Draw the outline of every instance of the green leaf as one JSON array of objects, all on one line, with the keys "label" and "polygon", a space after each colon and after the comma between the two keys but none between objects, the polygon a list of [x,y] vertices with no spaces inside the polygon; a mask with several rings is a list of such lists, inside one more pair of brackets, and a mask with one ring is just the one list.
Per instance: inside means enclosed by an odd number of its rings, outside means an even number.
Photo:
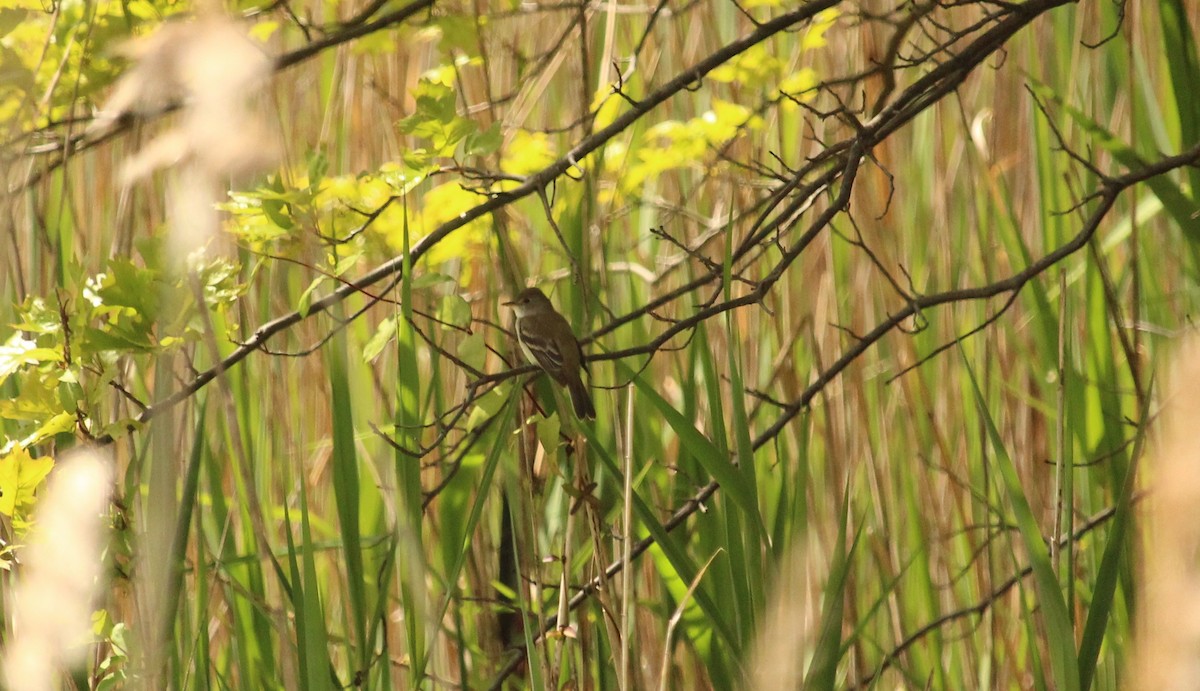
[{"label": "green leaf", "polygon": [[462,329],[469,328],[473,317],[469,303],[461,296],[457,294],[451,294],[444,297],[441,301],[438,318],[446,324],[443,328],[455,327]]},{"label": "green leaf", "polygon": [[[50,308],[42,298],[30,296],[22,305],[19,312],[20,321],[10,324],[15,331],[23,331],[35,334],[57,334],[62,330],[61,317],[57,310]],[[20,334],[12,334],[9,338],[9,342],[20,338]],[[4,348],[0,347],[0,355]]]},{"label": "green leaf", "polygon": [[[638,493],[631,494],[635,515],[653,538],[672,569],[674,569],[682,581],[691,583],[699,572],[699,567],[695,564],[681,540],[675,539],[658,518],[656,513]],[[737,652],[743,639],[735,634],[730,615],[726,608],[719,606],[710,595],[707,588],[702,587],[694,592],[695,601],[708,618],[708,623],[715,632],[717,638],[727,649]],[[622,478],[622,473],[603,445],[591,445],[590,450],[601,464],[616,478]]]},{"label": "green leaf", "polygon": [[158,271],[137,266],[127,260],[114,260],[109,263],[96,294],[103,302],[103,307],[123,307],[122,313],[147,326],[158,317],[161,299],[165,285],[160,279]]},{"label": "green leaf", "polygon": [[[412,94],[416,101],[416,107],[414,115],[404,119],[400,122],[419,122],[427,120],[435,120],[446,124],[457,117],[456,104],[456,93],[452,87],[444,83],[422,78],[416,87],[412,90]],[[408,131],[402,123],[401,130]]]},{"label": "green leaf", "polygon": [[68,411],[64,411],[55,415],[41,425],[30,437],[25,440],[28,445],[37,444],[51,437],[74,430],[76,423],[76,419],[75,415]]},{"label": "green leaf", "polygon": [[385,31],[375,31],[359,38],[350,44],[350,50],[355,55],[365,55],[386,56],[395,54],[397,50],[397,39],[393,32]]},{"label": "green leaf", "polygon": [[464,154],[468,156],[486,156],[499,150],[503,140],[499,122],[495,122],[486,130],[474,132],[468,135],[464,143]]},{"label": "green leaf", "polygon": [[317,287],[325,281],[325,276],[317,276],[302,293],[299,299],[297,309],[302,318],[307,316],[312,302],[313,294]]},{"label": "green leaf", "polygon": [[485,14],[476,15],[453,13],[446,13],[435,18],[434,23],[441,32],[440,50],[451,52],[460,52],[474,54],[479,50],[479,38],[478,25],[486,25],[489,17]]},{"label": "green leaf", "polygon": [[354,400],[351,394],[350,377],[345,338],[333,338],[326,350],[328,357],[327,369],[330,391],[332,482],[342,544],[347,589],[348,631],[363,656],[370,647],[366,639],[367,581],[364,560],[360,513],[363,503],[359,464],[353,418]]},{"label": "green leaf", "polygon": [[41,374],[35,371],[34,376],[25,377],[22,383],[21,395],[13,398],[0,398],[0,418],[15,420],[35,421],[40,423],[60,413],[64,412],[58,397],[58,383],[53,376],[37,376]]},{"label": "green leaf", "polygon": [[468,418],[467,429],[472,431],[476,429],[487,420],[499,414],[510,397],[512,387],[505,383],[497,386],[478,398]]},{"label": "green leaf", "polygon": [[[474,534],[483,513],[483,508],[493,484],[493,477],[507,446],[505,443],[492,443],[482,467],[477,484],[479,489],[464,522],[453,532],[461,538],[459,543],[444,546],[444,557],[448,565],[446,569],[445,582],[451,584],[437,611],[433,615],[433,621],[443,621],[447,610],[457,590],[453,584],[457,584],[468,557],[473,552],[470,537]],[[413,667],[418,670],[423,669],[427,661],[423,659]],[[511,401],[507,400],[503,403],[506,405]]]},{"label": "green leaf", "polygon": [[261,195],[261,209],[268,219],[277,227],[284,230],[291,230],[294,224],[288,212],[288,205],[283,196],[286,192],[281,180],[278,176],[272,176],[264,189],[276,192],[277,196]]},{"label": "green leaf", "polygon": [[307,157],[307,173],[308,183],[310,190],[315,190],[319,188],[321,182],[326,176],[329,166],[328,158],[321,151],[310,151]]},{"label": "green leaf", "polygon": [[429,168],[434,155],[424,148],[415,148],[401,152],[401,159],[406,166],[412,168]]},{"label": "green leaf", "polygon": [[55,463],[51,457],[33,458],[26,448],[19,447],[0,458],[0,514],[12,517],[28,515],[35,502],[35,494]]},{"label": "green leaf", "polygon": [[412,290],[423,290],[447,284],[452,285],[457,285],[457,280],[448,275],[436,272],[424,272],[418,276],[414,277],[411,284]]},{"label": "green leaf", "polygon": [[333,265],[331,272],[335,276],[341,276],[358,266],[363,254],[361,250],[355,250],[344,256],[339,257]]},{"label": "green leaf", "polygon": [[559,437],[561,426],[561,422],[557,414],[552,414],[547,417],[536,415],[534,419],[535,434],[545,453],[544,462],[552,475],[557,473],[558,467],[558,452],[560,444]]},{"label": "green leaf", "polygon": [[[761,517],[756,503],[753,489],[746,486],[744,477],[732,463],[729,454],[721,452],[717,446],[700,432],[659,394],[656,388],[648,383],[638,374],[622,362],[618,361],[617,366],[626,378],[633,381],[641,395],[655,407],[676,434],[685,448],[723,488],[731,498],[751,519],[761,523]],[[766,529],[760,527],[764,534]]]},{"label": "green leaf", "polygon": [[81,343],[85,351],[91,353],[107,351],[145,353],[154,351],[157,345],[151,336],[149,329],[145,327],[138,329],[123,328],[119,325],[113,324],[104,329],[92,327],[88,327],[83,330]]},{"label": "green leaf", "polygon": [[8,46],[0,45],[0,83],[9,88],[15,88],[27,93],[35,89],[35,79],[32,70],[25,66],[18,53]]},{"label": "green leaf", "polygon": [[837,688],[837,665],[841,656],[844,607],[850,562],[861,535],[862,526],[856,531],[853,543],[847,551],[846,544],[847,528],[849,521],[849,490],[848,485],[842,501],[846,508],[839,520],[837,540],[831,560],[830,570],[823,591],[821,621],[821,626],[811,664],[805,678],[804,688],[808,691],[817,690],[832,690]]},{"label": "green leaf", "polygon": [[1196,84],[1200,81],[1200,58],[1197,54],[1196,40],[1191,31],[1190,18],[1195,9],[1178,0],[1161,0],[1158,4],[1159,15],[1163,31],[1164,50],[1162,54],[1166,57],[1176,102],[1181,131],[1181,139],[1185,146],[1190,146],[1200,138],[1200,100],[1195,97]]},{"label": "green leaf", "polygon": [[[461,141],[479,129],[475,121],[457,115],[457,95],[452,87],[440,81],[423,78],[413,92],[416,102],[416,108],[413,114],[399,121],[397,126],[401,133],[428,140],[433,146],[433,154],[439,156],[450,156]],[[424,166],[423,162],[414,167]]]},{"label": "green leaf", "polygon": [[389,316],[381,322],[371,337],[363,347],[363,360],[366,362],[373,362],[383,350],[386,345],[397,335],[397,316]]},{"label": "green leaf", "polygon": [[482,371],[486,364],[487,352],[486,344],[482,333],[476,332],[465,337],[459,344],[456,354],[460,359],[477,370]]},{"label": "green leaf", "polygon": [[[1129,555],[1130,529],[1134,522],[1133,498],[1137,483],[1137,459],[1142,458],[1146,427],[1139,426],[1132,450],[1124,461],[1126,468],[1124,481],[1118,494],[1111,527],[1094,583],[1092,597],[1079,647],[1080,688],[1089,689],[1095,676],[1101,648],[1110,620],[1121,568],[1120,562]],[[1147,391],[1138,420],[1148,420],[1151,414],[1150,406],[1154,399]]]},{"label": "green leaf", "polygon": [[8,8],[0,9],[0,39],[8,34],[19,25],[26,18],[29,13],[27,9]]},{"label": "green leaf", "polygon": [[15,332],[0,348],[0,383],[26,365],[35,365],[44,362],[63,362],[63,356],[60,348],[44,348],[38,347],[36,341],[24,339],[20,332]]},{"label": "green leaf", "polygon": [[985,422],[985,429],[1006,490],[1023,545],[1029,555],[1039,606],[1037,610],[1044,622],[1051,666],[1056,688],[1062,691],[1074,691],[1080,688],[1078,659],[1074,644],[1074,632],[1065,602],[1052,566],[1046,542],[1027,500],[1015,467],[991,416],[974,372],[960,343],[959,351],[970,381],[979,418]]}]

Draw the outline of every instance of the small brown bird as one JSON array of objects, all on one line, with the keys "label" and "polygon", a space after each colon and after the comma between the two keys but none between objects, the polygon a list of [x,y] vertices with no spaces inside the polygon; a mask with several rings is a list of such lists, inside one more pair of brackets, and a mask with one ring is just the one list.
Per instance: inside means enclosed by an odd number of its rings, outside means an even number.
[{"label": "small brown bird", "polygon": [[516,329],[519,343],[527,360],[536,364],[554,380],[568,390],[576,417],[583,419],[595,419],[595,410],[587,388],[581,378],[581,368],[586,369],[581,348],[567,320],[557,312],[548,297],[539,288],[527,288],[504,305],[512,307],[516,315]]}]

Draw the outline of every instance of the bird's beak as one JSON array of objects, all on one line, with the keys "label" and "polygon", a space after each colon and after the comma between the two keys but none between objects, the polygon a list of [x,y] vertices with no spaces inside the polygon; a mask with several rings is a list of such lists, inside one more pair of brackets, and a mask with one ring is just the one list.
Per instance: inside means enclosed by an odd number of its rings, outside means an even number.
[{"label": "bird's beak", "polygon": [[516,304],[516,300],[511,300],[509,301],[501,302],[502,306],[510,307]]}]

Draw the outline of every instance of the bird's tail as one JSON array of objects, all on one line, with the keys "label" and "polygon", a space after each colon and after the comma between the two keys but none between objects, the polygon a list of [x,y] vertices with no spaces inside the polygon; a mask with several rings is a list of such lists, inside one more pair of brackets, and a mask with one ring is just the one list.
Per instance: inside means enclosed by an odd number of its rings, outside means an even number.
[{"label": "bird's tail", "polygon": [[596,415],[595,409],[587,388],[580,378],[577,378],[567,383],[567,387],[576,417],[580,419],[595,419]]}]

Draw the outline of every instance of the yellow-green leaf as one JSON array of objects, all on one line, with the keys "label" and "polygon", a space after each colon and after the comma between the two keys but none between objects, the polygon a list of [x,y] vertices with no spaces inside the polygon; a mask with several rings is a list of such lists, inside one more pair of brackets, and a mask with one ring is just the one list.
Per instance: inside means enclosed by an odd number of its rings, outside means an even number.
[{"label": "yellow-green leaf", "polygon": [[33,458],[26,448],[18,448],[10,453],[0,458],[0,513],[10,517],[28,514],[35,501],[37,491],[55,463],[51,457]]},{"label": "yellow-green leaf", "polygon": [[63,411],[57,414],[52,417],[44,423],[31,435],[24,440],[24,445],[30,445],[38,443],[58,434],[73,430],[75,425],[75,417],[72,413]]}]

